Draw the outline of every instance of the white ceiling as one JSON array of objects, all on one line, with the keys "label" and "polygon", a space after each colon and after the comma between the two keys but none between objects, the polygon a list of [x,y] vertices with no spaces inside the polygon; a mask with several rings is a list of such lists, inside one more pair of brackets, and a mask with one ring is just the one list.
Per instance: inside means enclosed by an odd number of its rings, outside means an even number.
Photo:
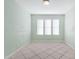
[{"label": "white ceiling", "polygon": [[44,13],[48,14],[46,13],[53,14],[62,14],[66,13],[69,9],[73,7],[75,2],[73,1],[75,0],[50,0],[50,4],[47,6],[43,5],[43,0],[16,0],[16,2],[23,6],[31,13],[42,13],[46,14]]}]

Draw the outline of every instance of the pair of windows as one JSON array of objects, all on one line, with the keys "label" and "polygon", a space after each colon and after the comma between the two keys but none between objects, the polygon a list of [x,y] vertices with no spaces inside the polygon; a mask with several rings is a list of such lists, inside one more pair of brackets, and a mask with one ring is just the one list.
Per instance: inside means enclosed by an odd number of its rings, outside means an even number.
[{"label": "pair of windows", "polygon": [[55,19],[51,20],[52,19],[48,19],[42,20],[44,19],[38,19],[37,22],[37,35],[53,35],[51,34],[55,35],[59,35],[59,19]]}]

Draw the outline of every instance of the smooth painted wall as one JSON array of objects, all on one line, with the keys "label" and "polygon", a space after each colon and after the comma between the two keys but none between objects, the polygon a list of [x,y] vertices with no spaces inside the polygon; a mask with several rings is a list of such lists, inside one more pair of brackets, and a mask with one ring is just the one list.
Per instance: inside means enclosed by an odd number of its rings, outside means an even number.
[{"label": "smooth painted wall", "polygon": [[5,31],[4,29],[5,33],[5,38],[4,36],[5,40],[4,38],[5,42],[5,57],[9,56],[11,54],[15,51],[17,50],[15,49],[17,49],[23,45],[30,43],[30,38],[31,32],[30,34],[31,29],[31,25],[30,22],[31,22],[30,18],[30,14],[31,13],[27,12],[27,10],[18,4],[17,4],[15,0],[5,0],[5,23],[4,21],[5,25]]},{"label": "smooth painted wall", "polygon": [[75,7],[73,7],[66,13],[65,20],[65,42],[73,48],[75,48]]}]

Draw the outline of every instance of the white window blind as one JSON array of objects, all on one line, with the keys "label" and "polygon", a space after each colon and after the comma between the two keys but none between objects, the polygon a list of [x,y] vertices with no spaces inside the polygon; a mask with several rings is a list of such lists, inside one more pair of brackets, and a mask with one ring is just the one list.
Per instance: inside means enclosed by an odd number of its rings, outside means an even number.
[{"label": "white window blind", "polygon": [[43,35],[43,19],[39,19],[38,21],[37,19],[37,35]]},{"label": "white window blind", "polygon": [[45,35],[51,35],[51,19],[46,19],[45,22]]},{"label": "white window blind", "polygon": [[53,35],[59,35],[59,19],[53,19]]}]

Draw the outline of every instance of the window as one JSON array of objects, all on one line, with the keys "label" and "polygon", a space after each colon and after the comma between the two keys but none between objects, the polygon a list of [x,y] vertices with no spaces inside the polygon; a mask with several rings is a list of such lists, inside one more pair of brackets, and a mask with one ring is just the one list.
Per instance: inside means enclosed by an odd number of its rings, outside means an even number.
[{"label": "window", "polygon": [[37,35],[43,35],[43,19],[39,19],[38,21],[37,19]]},{"label": "window", "polygon": [[[43,34],[47,35],[51,35],[51,34],[55,35],[59,35],[59,19],[53,19],[53,23],[51,20],[52,19],[48,19],[42,20],[44,19],[38,19],[37,22],[37,35],[45,35]],[[52,27],[51,28],[51,26],[52,26]],[[52,31],[52,32],[51,33],[51,31]]]},{"label": "window", "polygon": [[51,35],[51,19],[47,19],[46,21],[45,19],[45,35]]},{"label": "window", "polygon": [[54,19],[53,22],[53,35],[59,35],[59,19]]}]

